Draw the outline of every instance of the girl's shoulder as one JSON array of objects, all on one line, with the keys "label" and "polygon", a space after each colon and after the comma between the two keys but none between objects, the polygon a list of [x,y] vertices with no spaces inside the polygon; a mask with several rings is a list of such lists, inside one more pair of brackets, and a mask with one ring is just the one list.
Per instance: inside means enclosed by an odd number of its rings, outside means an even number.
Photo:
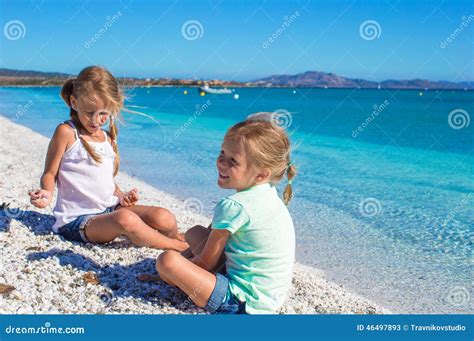
[{"label": "girl's shoulder", "polygon": [[231,233],[235,233],[239,228],[249,223],[250,219],[245,209],[242,204],[236,201],[229,197],[222,199],[217,203],[215,208],[212,223],[212,227],[219,229],[228,229]]},{"label": "girl's shoulder", "polygon": [[56,127],[55,134],[57,133],[58,136],[65,137],[74,137],[75,135],[75,130],[67,121],[61,123]]},{"label": "girl's shoulder", "polygon": [[215,210],[228,211],[226,210],[235,211],[239,211],[243,210],[243,205],[229,196],[219,200],[215,207]]},{"label": "girl's shoulder", "polygon": [[58,125],[54,133],[53,138],[57,143],[66,144],[67,147],[73,144],[75,140],[75,131],[73,127],[67,123],[63,122]]},{"label": "girl's shoulder", "polygon": [[75,132],[75,129],[66,121],[61,123],[56,127],[55,134],[56,132],[62,136],[74,136]]},{"label": "girl's shoulder", "polygon": [[243,205],[237,201],[229,197],[219,200],[214,210],[214,214],[213,221],[219,220],[223,220],[227,221],[238,220],[242,222],[248,220],[248,215]]}]

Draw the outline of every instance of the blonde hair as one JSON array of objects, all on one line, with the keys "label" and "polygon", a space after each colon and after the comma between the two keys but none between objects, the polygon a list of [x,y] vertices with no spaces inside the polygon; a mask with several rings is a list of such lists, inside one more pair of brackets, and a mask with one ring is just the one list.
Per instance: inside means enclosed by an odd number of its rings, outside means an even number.
[{"label": "blonde hair", "polygon": [[[276,124],[267,120],[250,119],[232,126],[227,132],[225,136],[226,140],[240,141],[243,145],[246,153],[248,163],[252,166],[258,169],[268,168],[271,173],[270,178],[270,182],[275,183],[279,182],[286,174],[288,181],[283,193],[283,202],[287,205],[293,196],[293,192],[291,182],[296,174],[296,167],[292,164],[290,159],[291,149],[290,142],[287,133],[280,127]],[[270,115],[270,113],[260,113],[263,115]]]},{"label": "blonde hair", "polygon": [[[63,85],[61,91],[61,97],[70,108],[70,116],[75,125],[80,129],[84,129],[79,119],[77,111],[72,108],[71,101],[71,94],[77,99],[86,99],[93,102],[96,96],[100,98],[111,113],[109,124],[109,134],[116,157],[114,161],[114,176],[118,173],[120,160],[117,141],[118,131],[115,120],[118,116],[123,107],[124,99],[124,95],[115,78],[109,71],[102,67],[96,66],[91,66],[83,69],[76,78],[68,79]],[[96,162],[101,163],[101,158],[80,134],[79,139],[84,146],[88,153]]]}]

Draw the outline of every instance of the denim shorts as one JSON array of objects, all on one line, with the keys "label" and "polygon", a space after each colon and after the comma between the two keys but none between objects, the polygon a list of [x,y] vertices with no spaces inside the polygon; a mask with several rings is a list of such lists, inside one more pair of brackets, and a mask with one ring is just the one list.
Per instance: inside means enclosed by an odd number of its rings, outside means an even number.
[{"label": "denim shorts", "polygon": [[103,214],[110,213],[114,211],[115,207],[109,207],[102,212],[94,214],[88,214],[82,215],[78,217],[72,221],[58,228],[58,234],[62,235],[66,240],[86,243],[90,243],[86,236],[84,232],[85,227],[91,217]]},{"label": "denim shorts", "polygon": [[205,308],[208,311],[212,313],[229,314],[246,314],[245,309],[245,302],[242,302],[233,295],[230,290],[229,284],[229,280],[227,276],[220,273],[216,273],[216,284],[214,289],[209,299]]}]

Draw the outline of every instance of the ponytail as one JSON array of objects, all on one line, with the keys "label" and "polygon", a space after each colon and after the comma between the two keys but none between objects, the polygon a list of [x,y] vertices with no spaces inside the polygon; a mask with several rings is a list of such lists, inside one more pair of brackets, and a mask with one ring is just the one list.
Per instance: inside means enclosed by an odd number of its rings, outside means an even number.
[{"label": "ponytail", "polygon": [[116,155],[114,162],[114,170],[113,175],[116,176],[119,170],[120,159],[117,140],[118,135],[118,131],[117,127],[115,123],[115,117],[111,115],[110,119],[109,130],[109,136],[110,134],[113,149]]},{"label": "ponytail", "polygon": [[73,93],[74,88],[74,84],[75,78],[70,79],[66,80],[62,87],[61,92],[60,94],[62,98],[68,106],[69,107],[71,107],[71,97]]},{"label": "ponytail", "polygon": [[293,196],[292,183],[292,179],[295,177],[296,173],[296,167],[290,162],[289,161],[288,166],[286,171],[288,182],[288,183],[283,193],[283,200],[286,206],[289,202],[291,200]]}]

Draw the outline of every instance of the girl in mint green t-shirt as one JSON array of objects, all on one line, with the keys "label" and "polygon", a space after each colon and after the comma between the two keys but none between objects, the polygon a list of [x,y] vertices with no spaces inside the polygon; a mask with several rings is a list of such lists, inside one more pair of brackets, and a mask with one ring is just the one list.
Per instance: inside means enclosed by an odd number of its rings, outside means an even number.
[{"label": "girl in mint green t-shirt", "polygon": [[[274,313],[282,306],[291,284],[295,250],[295,239],[293,223],[286,206],[292,196],[291,181],[297,171],[290,161],[290,143],[286,132],[272,120],[264,120],[265,117],[274,117],[268,113],[261,113],[231,127],[225,135],[220,154],[217,160],[218,184],[221,188],[236,189],[236,193],[221,200],[216,207],[210,228],[196,226],[190,229],[185,236],[190,248],[182,254],[175,251],[166,251],[158,257],[156,266],[161,278],[169,284],[177,286],[187,294],[195,304],[213,313]],[[283,194],[283,201],[279,198],[275,185],[286,175],[288,182]]]}]

